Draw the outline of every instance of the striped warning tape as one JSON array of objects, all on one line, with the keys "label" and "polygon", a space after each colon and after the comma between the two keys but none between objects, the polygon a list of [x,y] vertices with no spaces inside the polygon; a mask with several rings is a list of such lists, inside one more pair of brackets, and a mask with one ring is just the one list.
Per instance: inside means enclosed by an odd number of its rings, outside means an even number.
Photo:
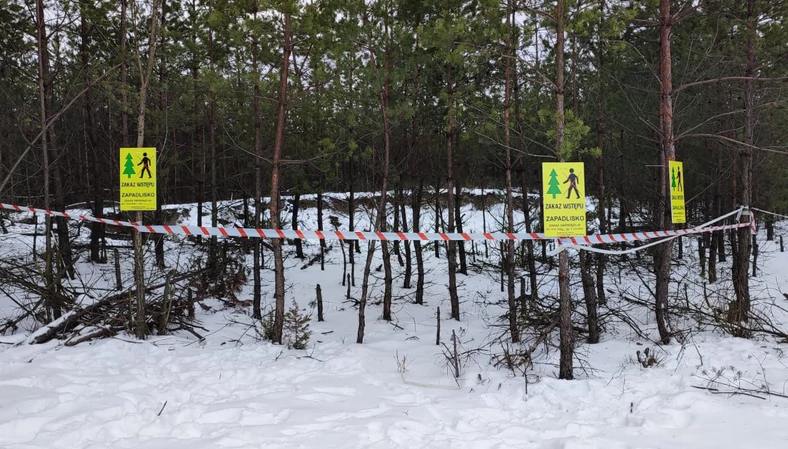
[{"label": "striped warning tape", "polygon": [[675,237],[679,236],[734,229],[745,227],[749,227],[753,233],[757,231],[754,224],[754,217],[748,222],[737,223],[729,225],[698,227],[694,228],[663,231],[644,232],[625,234],[617,234],[597,235],[574,237],[562,237],[557,239],[560,245],[571,246],[600,244],[605,243],[622,243],[668,237]]},{"label": "striped warning tape", "polygon": [[351,231],[319,231],[247,228],[239,227],[219,227],[168,225],[146,225],[134,222],[94,217],[89,215],[68,213],[4,203],[0,203],[0,209],[62,217],[72,220],[78,220],[132,228],[143,233],[167,234],[172,235],[256,238],[274,238],[336,240],[449,241],[542,240],[557,240],[560,245],[570,246],[606,243],[619,243],[716,231],[750,226],[755,232],[754,215],[750,215],[750,223],[739,223],[722,226],[703,226],[687,229],[676,230],[567,237],[556,238],[548,237],[541,233],[505,233],[501,232],[479,233],[389,232]]}]

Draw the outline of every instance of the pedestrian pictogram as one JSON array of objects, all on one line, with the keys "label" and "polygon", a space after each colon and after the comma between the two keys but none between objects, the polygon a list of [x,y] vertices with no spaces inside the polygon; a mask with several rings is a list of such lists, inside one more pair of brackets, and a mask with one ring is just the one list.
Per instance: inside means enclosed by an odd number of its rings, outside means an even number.
[{"label": "pedestrian pictogram", "polygon": [[157,206],[156,187],[156,170],[156,148],[120,148],[120,211],[139,211],[156,210]]},{"label": "pedestrian pictogram", "polygon": [[574,168],[569,168],[569,174],[566,181],[565,180],[563,184],[570,183],[569,189],[566,198],[569,199],[571,195],[572,190],[574,190],[576,195],[576,199],[580,199],[580,194],[577,188],[578,180],[578,176],[574,172]]},{"label": "pedestrian pictogram", "polygon": [[580,162],[569,162],[567,163],[543,163],[543,188],[544,232],[547,237],[554,237],[586,235],[586,211],[584,187],[584,164]]},{"label": "pedestrian pictogram", "polygon": [[671,184],[672,190],[679,192],[683,192],[684,191],[682,179],[682,167],[680,166],[684,164],[679,162],[677,163],[674,161],[671,165]]},{"label": "pedestrian pictogram", "polygon": [[684,192],[684,186],[683,163],[676,161],[669,161],[670,179],[671,209],[672,223],[677,224],[686,223],[685,199]]},{"label": "pedestrian pictogram", "polygon": [[136,165],[143,165],[142,170],[139,178],[143,178],[146,171],[147,171],[149,180],[151,178],[151,174],[150,169],[151,161],[149,157],[148,159],[147,153],[143,153],[143,157],[141,161]]}]

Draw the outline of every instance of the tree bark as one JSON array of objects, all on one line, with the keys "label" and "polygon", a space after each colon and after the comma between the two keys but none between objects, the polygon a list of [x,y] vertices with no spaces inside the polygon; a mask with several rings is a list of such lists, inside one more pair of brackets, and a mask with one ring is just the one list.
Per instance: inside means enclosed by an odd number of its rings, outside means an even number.
[{"label": "tree bark", "polygon": [[[252,65],[255,81],[253,91],[254,135],[255,173],[254,224],[255,228],[260,228],[262,220],[262,197],[263,193],[262,166],[263,157],[261,131],[262,133],[262,122],[260,110],[260,85],[259,56],[259,39],[257,33],[252,33]],[[260,256],[262,250],[261,239],[253,239],[253,318],[257,320],[262,319],[261,303],[262,299],[262,286]],[[257,21],[258,8],[256,2],[253,11],[253,18]]]},{"label": "tree bark", "polygon": [[[412,269],[411,246],[410,241],[405,241],[403,245],[404,249],[405,267],[403,279],[403,288],[407,289],[411,289]],[[401,217],[401,226],[403,232],[408,232],[407,218],[404,194],[401,186],[399,192],[400,197],[399,201]]]},{"label": "tree bark", "polygon": [[[298,230],[299,222],[300,203],[301,195],[300,193],[295,193],[294,198],[292,202],[292,214],[291,225],[293,230]],[[304,259],[305,257],[303,251],[303,243],[301,239],[295,239],[296,257],[300,259]]]},{"label": "tree bark", "polygon": [[585,251],[581,251],[579,255],[580,259],[580,266],[582,283],[587,313],[588,336],[587,341],[590,344],[594,344],[599,343],[600,339],[597,305],[597,296],[593,277],[591,273],[591,254]]},{"label": "tree bark", "polygon": [[[505,82],[504,99],[504,138],[506,170],[505,174],[506,190],[506,227],[508,233],[514,233],[514,212],[512,180],[512,163],[510,139],[510,104],[511,82],[511,63],[513,59],[512,38],[512,18],[514,14],[512,0],[507,1],[506,32]],[[517,343],[521,340],[517,320],[518,316],[515,292],[515,281],[514,277],[515,265],[514,255],[515,249],[515,241],[510,239],[506,243],[506,250],[505,269],[507,281],[507,295],[510,337],[513,343]]]},{"label": "tree bark", "polygon": [[[601,28],[606,4],[605,0],[599,0],[600,16],[599,29],[598,34],[600,35],[597,49],[598,81],[599,98],[597,128],[597,142],[600,153],[597,162],[598,204],[597,213],[600,225],[599,230],[600,234],[606,234],[608,231],[608,226],[605,206],[606,202],[605,167],[604,146],[605,124],[604,54],[604,46],[601,36]],[[597,264],[596,268],[596,279],[597,297],[598,303],[603,305],[607,303],[604,285],[604,275],[607,258],[604,254],[598,253],[596,257]]]},{"label": "tree bark", "polygon": [[[755,85],[753,78],[757,71],[755,53],[758,20],[755,8],[755,0],[747,0],[747,29],[745,82],[744,101],[745,116],[744,139],[746,145],[738,150],[738,198],[740,206],[750,208],[752,197],[752,146],[755,142],[755,130],[756,120],[754,107]],[[733,282],[736,299],[735,306],[735,319],[740,322],[748,322],[751,305],[749,287],[749,267],[752,245],[749,227],[738,228],[738,248],[733,257],[736,261]],[[741,222],[748,222],[750,218],[748,214],[742,214]]]},{"label": "tree bark", "polygon": [[[90,43],[92,36],[91,27],[88,23],[87,18],[89,3],[83,0],[79,3],[80,11],[80,51],[82,67],[85,79],[86,87],[84,106],[85,131],[87,144],[89,148],[87,152],[90,159],[90,169],[92,180],[93,216],[99,218],[103,216],[103,197],[101,187],[101,173],[98,148],[98,141],[95,128],[96,124],[92,92],[92,80],[90,62]],[[91,234],[90,243],[91,261],[95,263],[102,263],[107,261],[101,257],[100,246],[104,231],[104,225],[95,221],[91,226]]]},{"label": "tree bark", "polygon": [[[661,167],[658,185],[657,211],[658,229],[670,230],[673,228],[672,221],[668,217],[669,213],[670,195],[668,179],[668,166],[670,161],[675,159],[675,150],[673,130],[673,115],[671,41],[672,18],[671,13],[670,0],[660,0],[660,87],[659,110],[661,137],[661,143],[659,163]],[[669,344],[671,337],[667,324],[668,314],[668,301],[671,270],[672,242],[658,246],[655,251],[654,264],[656,281],[655,292],[655,300],[656,318],[660,341],[664,344]]]},{"label": "tree bark", "polygon": [[[452,152],[453,148],[454,118],[453,102],[454,88],[452,78],[452,68],[450,64],[446,64],[447,113],[446,151],[447,175],[447,200],[448,222],[448,232],[455,232],[455,212],[454,201],[453,156]],[[456,242],[449,239],[447,247],[448,275],[448,287],[451,307],[450,318],[459,321],[460,317],[459,299],[457,289],[456,275],[457,271],[457,260]]]},{"label": "tree bark", "polygon": [[[455,210],[456,228],[458,233],[463,233],[463,222],[461,208],[462,189],[459,183],[455,183]],[[459,266],[458,273],[460,273],[467,276],[467,256],[464,241],[458,241],[458,246]]]},{"label": "tree bark", "polygon": [[[416,304],[424,304],[424,298],[425,271],[422,247],[421,241],[417,240],[414,243],[414,250],[416,258],[417,276],[415,299]],[[419,179],[419,184],[415,194],[412,199],[413,232],[420,232],[420,221],[423,193],[425,180],[422,175]]]},{"label": "tree bark", "polygon": [[[382,165],[382,177],[381,194],[377,209],[377,214],[375,222],[375,231],[383,232],[386,222],[386,212],[391,136],[391,124],[389,115],[391,75],[391,61],[386,42],[385,79],[379,94],[379,101],[383,122],[384,150]],[[359,304],[359,315],[357,337],[357,343],[362,344],[364,339],[365,325],[365,311],[368,295],[370,270],[375,248],[375,241],[371,241],[368,245],[367,255],[362,283],[362,292]],[[369,49],[370,63],[373,67],[377,67],[375,52]],[[388,277],[391,273],[387,273],[386,285],[390,288],[391,281]],[[384,258],[387,252],[384,247]],[[387,243],[383,241],[383,246]]]},{"label": "tree bark", "polygon": [[[44,209],[50,209],[50,156],[48,147],[46,86],[49,75],[48,60],[48,45],[43,0],[36,0],[37,47],[38,51],[38,75],[39,111],[42,130],[41,138],[43,171]],[[52,247],[52,219],[48,214],[45,218],[45,261],[44,278],[47,296],[44,301],[48,321],[59,318],[62,312],[57,300],[57,290],[55,281],[54,262]]]},{"label": "tree bark", "polygon": [[[560,251],[559,256],[559,272],[558,276],[559,288],[559,312],[560,346],[559,379],[573,380],[574,333],[572,323],[572,304],[569,273],[569,260],[567,251]],[[565,25],[564,0],[558,0],[556,11],[556,41],[555,45],[556,63],[556,153],[561,161],[565,128],[564,103],[564,94],[565,84],[564,67]]]},{"label": "tree bark", "polygon": [[[146,111],[149,82],[152,74],[157,43],[158,27],[159,0],[154,0],[151,9],[151,26],[148,44],[148,52],[145,73],[141,75],[137,121],[137,135],[136,146],[139,148],[144,147]],[[136,295],[137,307],[134,324],[136,338],[145,339],[149,334],[145,305],[145,287],[142,237],[139,232],[134,232],[134,238],[135,282],[137,291]],[[142,223],[142,213],[137,211],[137,221]],[[138,66],[142,67],[141,61]]]},{"label": "tree bark", "polygon": [[[284,11],[284,27],[283,52],[278,97],[276,132],[272,163],[271,187],[269,209],[271,225],[272,229],[280,229],[279,208],[279,194],[281,174],[281,162],[283,154],[285,127],[285,118],[287,110],[287,84],[290,56],[292,51],[291,28],[291,11]],[[272,239],[275,276],[275,307],[273,337],[273,341],[278,344],[282,344],[285,306],[285,289],[284,266],[281,239]]]}]

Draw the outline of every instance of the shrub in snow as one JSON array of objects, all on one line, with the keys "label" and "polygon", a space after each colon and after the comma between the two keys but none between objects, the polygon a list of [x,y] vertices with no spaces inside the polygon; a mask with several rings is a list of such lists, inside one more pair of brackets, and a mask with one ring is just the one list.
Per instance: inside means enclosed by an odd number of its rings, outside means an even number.
[{"label": "shrub in snow", "polygon": [[305,349],[311,336],[311,331],[308,327],[312,317],[304,314],[298,307],[294,300],[291,306],[284,316],[283,337],[288,347],[292,349]]}]

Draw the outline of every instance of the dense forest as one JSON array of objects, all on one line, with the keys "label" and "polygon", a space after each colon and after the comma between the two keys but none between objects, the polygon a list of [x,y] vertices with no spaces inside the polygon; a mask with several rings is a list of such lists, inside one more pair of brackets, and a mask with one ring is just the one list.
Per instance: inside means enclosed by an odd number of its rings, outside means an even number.
[{"label": "dense forest", "polygon": [[[788,212],[786,75],[788,71],[788,2],[757,0],[499,0],[313,0],[137,0],[0,0],[0,197],[3,202],[60,210],[87,203],[97,217],[118,200],[119,147],[155,147],[158,152],[158,205],[193,202],[212,210],[212,226],[218,226],[217,202],[231,198],[253,198],[256,212],[247,225],[280,228],[281,195],[296,197],[329,192],[380,192],[375,230],[385,230],[388,200],[418,202],[425,190],[443,189],[447,216],[445,231],[461,230],[455,210],[465,188],[496,188],[507,192],[509,232],[531,223],[515,223],[511,211],[518,207],[538,216],[541,201],[514,205],[513,191],[540,193],[542,161],[585,161],[588,194],[601,201],[594,215],[600,233],[635,231],[631,215],[650,217],[648,229],[671,229],[667,161],[684,161],[688,222],[698,224],[742,206]],[[749,318],[750,229],[742,228],[731,239],[735,293],[729,317],[740,324]],[[672,333],[664,325],[673,247],[663,244],[653,251],[656,311],[661,341],[670,342]],[[284,272],[280,240],[254,247],[254,252],[273,251],[277,273],[275,330],[271,339],[280,341],[284,307]],[[567,254],[558,255],[562,341],[572,339]],[[583,283],[603,296],[604,256],[580,255]],[[446,244],[453,318],[460,318],[456,287],[459,244]],[[66,224],[53,219],[54,239],[66,267],[71,259]],[[515,306],[515,241],[506,247],[509,303]],[[710,248],[723,248],[728,237],[719,231],[707,239]],[[367,295],[365,284],[360,305],[359,342],[363,341],[363,312]],[[561,364],[561,377],[571,377],[571,356]],[[260,287],[256,276],[255,315],[260,315]],[[518,342],[517,321],[511,313],[511,338]],[[540,249],[527,241],[530,265]],[[159,224],[164,218],[160,211],[145,220]],[[418,229],[417,216],[402,228]],[[96,248],[102,227],[94,225]],[[367,276],[374,246],[369,245]],[[143,322],[136,333],[144,338]]]}]

